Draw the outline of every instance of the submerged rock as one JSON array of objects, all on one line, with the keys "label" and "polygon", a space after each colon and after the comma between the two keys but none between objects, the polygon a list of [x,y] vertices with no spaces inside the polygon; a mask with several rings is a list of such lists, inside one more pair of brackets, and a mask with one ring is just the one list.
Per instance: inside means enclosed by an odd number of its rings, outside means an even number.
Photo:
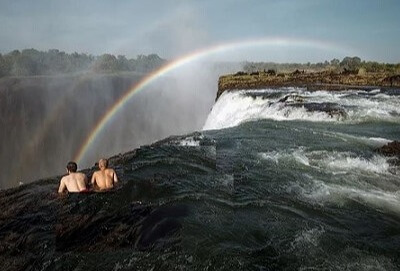
[{"label": "submerged rock", "polygon": [[386,156],[398,156],[396,157],[400,158],[400,141],[393,141],[375,150],[377,151],[377,152]]},{"label": "submerged rock", "polygon": [[291,104],[287,104],[290,106],[297,107],[304,107],[307,111],[314,112],[323,112],[327,113],[330,117],[334,117],[336,116],[344,118],[348,116],[347,115],[346,111],[337,104],[335,103],[295,103]]},{"label": "submerged rock", "polygon": [[376,149],[375,151],[383,155],[391,157],[388,161],[391,165],[396,166],[400,166],[400,141],[393,141],[381,147]]}]

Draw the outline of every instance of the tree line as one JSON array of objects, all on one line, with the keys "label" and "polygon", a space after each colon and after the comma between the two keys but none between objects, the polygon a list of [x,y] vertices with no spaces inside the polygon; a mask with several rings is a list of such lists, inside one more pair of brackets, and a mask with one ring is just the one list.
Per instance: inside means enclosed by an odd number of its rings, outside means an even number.
[{"label": "tree line", "polygon": [[315,63],[284,63],[262,62],[245,62],[244,67],[244,72],[253,72],[267,70],[273,70],[279,72],[292,72],[296,70],[321,71],[324,70],[342,71],[357,72],[361,70],[371,73],[378,72],[384,72],[392,74],[400,74],[400,63],[395,64],[387,63],[381,63],[373,61],[364,61],[360,58],[356,56],[352,57],[347,56],[340,61],[339,59],[335,58],[330,61],[321,62]]},{"label": "tree line", "polygon": [[0,77],[11,76],[23,76],[46,75],[50,75],[81,72],[89,70],[101,73],[110,73],[122,71],[149,72],[163,65],[167,60],[160,58],[157,54],[143,55],[138,55],[136,59],[128,59],[122,55],[115,56],[111,54],[104,54],[99,56],[95,56],[88,54],[75,52],[70,54],[54,49],[46,51],[39,51],[35,49],[25,49],[21,51],[15,50],[4,55],[0,54]]},{"label": "tree line", "polygon": [[[129,59],[122,55],[115,56],[111,54],[104,54],[99,56],[95,56],[88,54],[75,52],[70,54],[54,49],[46,51],[39,51],[35,49],[25,49],[21,51],[15,50],[4,55],[0,54],[0,77],[11,76],[53,75],[58,74],[75,73],[89,70],[94,72],[105,73],[111,73],[123,71],[132,71],[146,73],[154,70],[166,63],[166,60],[161,58],[156,54],[144,55],[139,55],[134,59]],[[319,71],[326,70],[346,71],[355,72],[362,70],[366,72],[386,72],[392,74],[400,74],[400,64],[380,63],[373,61],[364,61],[356,56],[354,57],[346,57],[341,60],[335,58],[329,61],[314,63],[285,63],[263,62],[244,62],[244,72],[253,72],[265,70],[273,70],[279,72],[291,72],[297,70]]]}]

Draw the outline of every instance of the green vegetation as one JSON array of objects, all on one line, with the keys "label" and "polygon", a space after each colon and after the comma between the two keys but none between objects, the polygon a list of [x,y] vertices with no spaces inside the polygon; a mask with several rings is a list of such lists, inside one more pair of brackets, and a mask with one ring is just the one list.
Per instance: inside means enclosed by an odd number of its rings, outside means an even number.
[{"label": "green vegetation", "polygon": [[284,73],[288,72],[292,72],[296,70],[313,71],[323,71],[327,70],[334,71],[346,71],[355,72],[362,71],[371,73],[376,72],[384,72],[393,74],[400,73],[400,63],[395,64],[385,63],[380,63],[372,61],[362,61],[359,57],[355,56],[356,57],[346,57],[341,61],[335,58],[330,61],[321,62],[317,63],[284,63],[262,62],[246,62],[244,66],[244,71],[249,73],[254,72],[268,70],[273,70]]},{"label": "green vegetation", "polygon": [[155,54],[151,54],[147,56],[143,55],[139,55],[136,59],[128,59],[123,55],[116,56],[109,54],[104,54],[100,56],[96,56],[76,53],[69,54],[56,49],[52,49],[45,52],[32,49],[26,49],[21,51],[15,50],[4,55],[0,55],[0,77],[11,76],[53,75],[57,74],[74,73],[89,70],[101,73],[112,73],[122,71],[149,72],[163,65],[166,61]]}]

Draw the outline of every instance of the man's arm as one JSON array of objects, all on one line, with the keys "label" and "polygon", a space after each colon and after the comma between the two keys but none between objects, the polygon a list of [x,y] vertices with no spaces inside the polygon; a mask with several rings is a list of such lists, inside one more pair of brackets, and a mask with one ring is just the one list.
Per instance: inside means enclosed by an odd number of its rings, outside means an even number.
[{"label": "man's arm", "polygon": [[59,185],[58,193],[63,193],[66,188],[66,186],[65,182],[64,177],[63,177],[60,182],[60,187]]},{"label": "man's arm", "polygon": [[116,173],[114,169],[113,172],[113,182],[116,183],[118,182],[118,178]]},{"label": "man's arm", "polygon": [[91,181],[92,187],[96,182],[96,172],[94,172],[92,176]]}]

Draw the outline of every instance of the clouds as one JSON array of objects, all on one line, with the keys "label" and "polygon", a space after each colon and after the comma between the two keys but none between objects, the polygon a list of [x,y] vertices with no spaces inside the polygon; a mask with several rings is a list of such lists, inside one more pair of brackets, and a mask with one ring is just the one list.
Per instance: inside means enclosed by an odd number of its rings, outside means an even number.
[{"label": "clouds", "polygon": [[[400,53],[397,49],[400,44],[400,20],[396,14],[400,9],[400,2],[389,0],[384,3],[368,0],[354,3],[342,0],[334,1],[295,1],[291,0],[275,1],[234,1],[230,0],[212,1],[96,1],[92,0],[48,1],[41,0],[33,1],[24,0],[18,1],[5,0],[0,3],[0,41],[0,52],[5,53],[14,49],[35,48],[43,50],[55,48],[69,52],[75,51],[96,54],[108,53],[121,54],[134,57],[138,54],[156,53],[165,58],[174,58],[188,53],[197,49],[232,40],[238,40],[276,36],[292,38],[323,40],[360,48],[361,57],[383,61],[396,62],[400,61]],[[301,52],[291,48],[292,52],[280,51],[279,54],[287,57],[286,61],[292,61],[291,56]]]}]

